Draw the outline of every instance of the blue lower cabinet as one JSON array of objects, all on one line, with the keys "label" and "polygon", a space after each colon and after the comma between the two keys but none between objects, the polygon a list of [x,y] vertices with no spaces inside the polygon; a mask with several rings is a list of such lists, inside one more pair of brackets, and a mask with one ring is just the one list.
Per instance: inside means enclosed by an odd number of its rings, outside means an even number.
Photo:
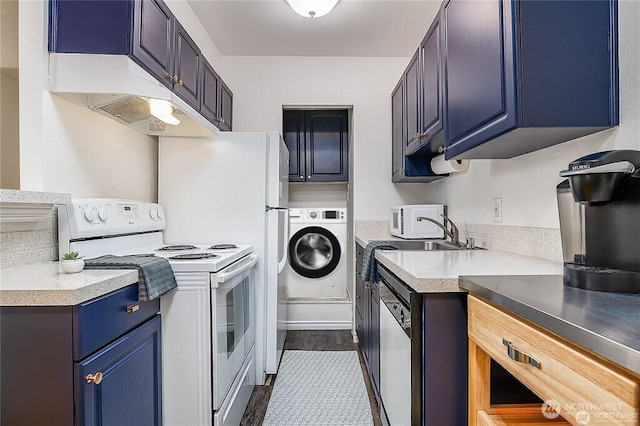
[{"label": "blue lower cabinet", "polygon": [[161,425],[161,319],[159,315],[81,362],[75,364],[74,373],[76,388],[76,424],[88,426],[93,425]]},{"label": "blue lower cabinet", "polygon": [[161,320],[159,299],[143,302],[137,301],[137,283],[92,300],[73,306],[0,306],[0,351],[1,425],[137,425],[154,426],[162,424],[161,417]]}]

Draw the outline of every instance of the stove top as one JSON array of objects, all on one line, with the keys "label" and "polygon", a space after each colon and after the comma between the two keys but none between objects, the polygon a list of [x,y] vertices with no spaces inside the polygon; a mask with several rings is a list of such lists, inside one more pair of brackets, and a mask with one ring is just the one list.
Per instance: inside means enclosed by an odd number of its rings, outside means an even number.
[{"label": "stove top", "polygon": [[197,247],[193,245],[168,245],[156,249],[156,251],[177,251],[188,250],[197,249]]},{"label": "stove top", "polygon": [[207,249],[212,250],[229,250],[236,249],[239,247],[234,244],[216,244],[211,246]]},{"label": "stove top", "polygon": [[219,258],[220,256],[216,254],[212,253],[204,253],[201,252],[197,253],[181,254],[168,257],[167,259],[172,260],[196,260],[214,258]]},{"label": "stove top", "polygon": [[[137,248],[136,253],[151,252],[156,256],[166,258],[170,263],[174,272],[217,272],[231,264],[253,252],[253,246],[249,245],[238,245],[234,248],[218,249],[212,249],[210,245],[185,245],[169,246],[162,246],[160,251],[156,245],[153,249],[143,249]],[[170,251],[171,247],[179,247]],[[183,248],[184,246],[192,247],[187,249]]]}]

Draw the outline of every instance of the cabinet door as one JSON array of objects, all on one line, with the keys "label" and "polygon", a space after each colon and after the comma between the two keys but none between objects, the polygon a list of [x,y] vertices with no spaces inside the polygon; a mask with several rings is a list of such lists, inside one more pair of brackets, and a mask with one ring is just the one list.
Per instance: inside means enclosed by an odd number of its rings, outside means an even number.
[{"label": "cabinet door", "polygon": [[174,20],[173,16],[162,0],[136,0],[134,15],[134,32],[132,54],[135,60],[168,87],[172,87],[173,83],[170,78],[173,67],[172,59],[173,27]]},{"label": "cabinet door", "polygon": [[283,137],[289,151],[289,182],[301,182],[305,181],[305,128],[304,111],[300,110],[283,110]]},{"label": "cabinet door", "polygon": [[374,386],[374,390],[377,394],[379,389],[380,371],[380,309],[379,288],[377,283],[373,283],[371,286],[371,296],[369,314],[370,314],[369,323],[369,342],[370,362],[369,366],[370,370],[370,374],[373,380]]},{"label": "cabinet door", "polygon": [[220,115],[219,114],[219,103],[220,79],[209,63],[203,58],[202,63],[202,83],[201,102],[200,111],[206,118],[217,126]]},{"label": "cabinet door", "polygon": [[348,181],[348,114],[346,110],[319,110],[317,111],[306,111],[306,180],[316,182],[339,181]]},{"label": "cabinet door", "polygon": [[404,127],[404,79],[401,79],[396,86],[391,96],[392,118],[392,182],[397,182],[404,177],[404,160],[405,156]]},{"label": "cabinet door", "polygon": [[[95,425],[161,425],[161,343],[160,339],[161,319],[158,315],[83,361],[75,364],[74,371],[76,410],[76,425],[90,426]],[[87,375],[102,373],[102,380],[98,383],[87,383]]]},{"label": "cabinet door", "polygon": [[231,91],[225,83],[220,79],[220,90],[219,94],[220,104],[219,108],[220,116],[219,129],[223,131],[232,131],[233,103],[233,95]]},{"label": "cabinet door", "polygon": [[422,95],[420,103],[421,117],[419,130],[422,135],[418,143],[417,149],[427,144],[437,135],[443,130],[442,79],[441,34],[440,15],[437,15],[420,46],[421,66],[421,73],[420,71],[422,91],[420,91]]},{"label": "cabinet door", "polygon": [[511,16],[511,0],[486,0],[478,1],[450,0],[444,5],[445,44],[446,114],[445,138],[447,145],[447,159],[480,144],[515,127],[516,121],[512,17]]},{"label": "cabinet door", "polygon": [[414,141],[418,142],[420,130],[420,101],[421,97],[420,95],[421,81],[419,62],[419,50],[417,50],[409,63],[404,75],[405,83],[405,101],[406,123],[405,129],[406,133],[404,138],[406,144],[405,153],[410,153],[407,149]]},{"label": "cabinet door", "polygon": [[363,305],[364,309],[362,313],[363,315],[363,340],[360,345],[361,345],[362,352],[368,369],[370,369],[371,362],[370,359],[370,335],[371,337],[370,328],[371,327],[370,320],[371,298],[371,292],[369,283],[365,282],[364,285],[363,301]]},{"label": "cabinet door", "polygon": [[200,50],[177,20],[175,22],[175,45],[174,58],[175,62],[174,71],[175,78],[174,91],[178,95],[191,106],[198,110],[200,106],[200,67],[201,55]]}]

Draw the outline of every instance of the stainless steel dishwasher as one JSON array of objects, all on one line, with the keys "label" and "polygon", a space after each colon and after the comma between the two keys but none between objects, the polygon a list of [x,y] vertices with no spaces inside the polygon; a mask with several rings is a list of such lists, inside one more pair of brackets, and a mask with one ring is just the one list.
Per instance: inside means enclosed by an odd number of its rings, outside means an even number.
[{"label": "stainless steel dishwasher", "polygon": [[422,424],[422,308],[422,297],[397,279],[383,267],[379,265],[380,283],[380,353],[380,392],[383,408],[381,412],[384,421],[393,426],[404,426]]}]

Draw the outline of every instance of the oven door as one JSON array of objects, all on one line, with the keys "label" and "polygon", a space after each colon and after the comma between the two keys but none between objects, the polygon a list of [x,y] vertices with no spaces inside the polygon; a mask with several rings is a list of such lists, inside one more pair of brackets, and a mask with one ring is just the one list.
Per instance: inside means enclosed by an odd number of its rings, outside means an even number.
[{"label": "oven door", "polygon": [[255,341],[254,320],[254,305],[255,267],[258,258],[257,254],[253,254],[216,273],[211,275],[212,336],[213,348],[212,366],[213,388],[213,407],[214,411],[220,408],[252,347]]}]

